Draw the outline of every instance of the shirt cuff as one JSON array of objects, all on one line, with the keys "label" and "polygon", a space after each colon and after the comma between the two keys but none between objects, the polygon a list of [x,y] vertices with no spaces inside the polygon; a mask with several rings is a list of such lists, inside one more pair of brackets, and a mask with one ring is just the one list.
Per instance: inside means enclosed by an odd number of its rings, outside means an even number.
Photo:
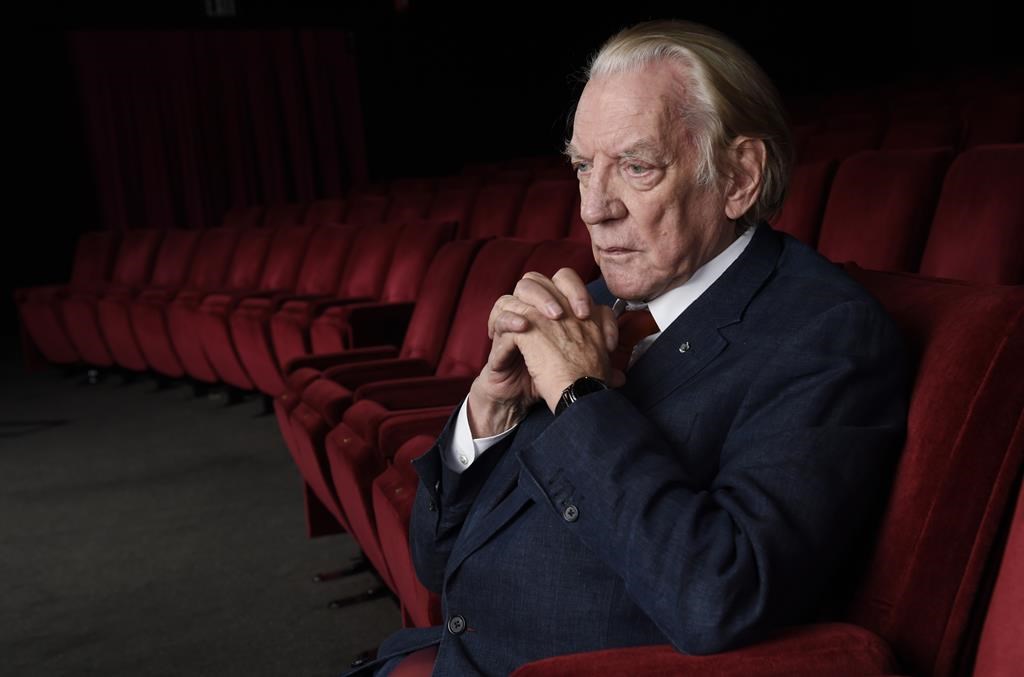
[{"label": "shirt cuff", "polygon": [[460,474],[468,468],[479,456],[513,432],[518,424],[499,434],[489,437],[473,439],[468,419],[468,398],[462,402],[457,418],[451,446],[443,450],[442,459],[446,467],[456,474]]}]

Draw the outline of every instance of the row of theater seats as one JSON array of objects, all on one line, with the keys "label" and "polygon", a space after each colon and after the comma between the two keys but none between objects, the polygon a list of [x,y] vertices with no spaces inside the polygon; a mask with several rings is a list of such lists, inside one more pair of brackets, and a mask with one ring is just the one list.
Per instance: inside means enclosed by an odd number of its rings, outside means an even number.
[{"label": "row of theater seats", "polygon": [[943,147],[965,150],[981,145],[1024,142],[1024,80],[1018,75],[999,80],[934,83],[914,87],[882,88],[853,92],[835,93],[822,98],[793,101],[789,105],[795,121],[794,130],[797,157],[802,163],[842,159],[862,150]]},{"label": "row of theater seats", "polygon": [[872,270],[918,272],[927,276],[1016,285],[1024,282],[1024,152],[1024,144],[1001,144],[975,147],[956,154],[949,148],[861,151],[840,162],[833,160],[798,164],[794,169],[786,200],[773,225],[814,247],[833,262],[854,262]]},{"label": "row of theater seats", "polygon": [[[586,230],[578,218],[578,192],[573,180],[483,181],[462,178],[400,187],[391,194],[358,193],[349,200],[322,201],[308,207],[233,210],[225,217],[226,226],[205,231],[133,230],[120,237],[112,232],[89,233],[81,238],[69,283],[17,291],[16,297],[28,345],[50,362],[153,371],[171,378],[187,377],[205,383],[220,382],[273,396],[282,392],[281,368],[293,357],[363,344],[401,329],[425,284],[432,284],[425,271],[440,247],[449,240],[511,236],[530,241],[565,238],[585,242]],[[346,320],[352,314],[375,316],[373,335],[353,335]],[[344,219],[348,224],[332,224],[331,219]]]}]

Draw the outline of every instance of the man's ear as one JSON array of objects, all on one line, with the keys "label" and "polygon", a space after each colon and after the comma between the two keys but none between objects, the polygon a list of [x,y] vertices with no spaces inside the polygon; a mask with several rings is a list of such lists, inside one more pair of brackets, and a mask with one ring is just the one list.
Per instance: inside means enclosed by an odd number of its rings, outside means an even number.
[{"label": "man's ear", "polygon": [[735,221],[745,214],[755,202],[761,190],[766,159],[766,150],[763,140],[740,136],[735,139],[729,148],[731,175],[727,178],[725,197],[725,211],[728,218]]}]

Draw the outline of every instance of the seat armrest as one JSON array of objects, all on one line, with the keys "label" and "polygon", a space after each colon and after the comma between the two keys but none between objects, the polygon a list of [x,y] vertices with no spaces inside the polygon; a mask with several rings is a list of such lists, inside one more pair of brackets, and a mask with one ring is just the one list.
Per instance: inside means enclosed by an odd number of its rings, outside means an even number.
[{"label": "seat armrest", "polygon": [[288,361],[284,370],[285,374],[290,374],[302,368],[313,368],[324,372],[332,367],[353,363],[372,360],[391,359],[397,358],[398,350],[392,346],[379,346],[355,349],[345,351],[298,357]]},{"label": "seat armrest", "polygon": [[534,661],[515,670],[511,677],[576,677],[587,674],[676,675],[714,675],[718,677],[816,677],[821,675],[858,676],[899,674],[900,670],[888,644],[874,633],[855,625],[835,623],[789,628],[760,643],[736,650],[707,655],[690,655],[681,653],[669,645],[636,647],[572,654]]},{"label": "seat armrest", "polygon": [[395,410],[447,406],[451,407],[459,403],[468,393],[473,381],[472,377],[431,377],[421,378],[409,378],[370,383],[357,389],[354,394],[354,401],[369,399],[377,402],[388,409]]},{"label": "seat armrest", "polygon": [[401,447],[409,440],[418,435],[428,435],[435,438],[440,434],[455,408],[453,406],[416,410],[395,414],[384,421],[381,425],[378,432],[377,447],[384,458],[393,459]]},{"label": "seat armrest", "polygon": [[424,360],[416,359],[391,359],[389,360],[374,360],[343,365],[331,368],[324,372],[324,377],[335,381],[354,391],[365,384],[377,381],[427,376],[433,372],[433,366]]}]

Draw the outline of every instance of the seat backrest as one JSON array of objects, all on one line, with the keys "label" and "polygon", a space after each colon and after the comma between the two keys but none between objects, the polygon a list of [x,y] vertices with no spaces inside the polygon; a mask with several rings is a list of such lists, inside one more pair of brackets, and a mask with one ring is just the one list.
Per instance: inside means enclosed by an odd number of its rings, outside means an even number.
[{"label": "seat backrest", "polygon": [[402,230],[392,255],[383,287],[379,297],[383,302],[411,302],[416,300],[421,292],[427,270],[440,248],[454,237],[456,227],[455,223],[416,222],[406,225]]},{"label": "seat backrest", "polygon": [[1013,499],[1013,486],[1024,461],[1024,445],[1014,437],[1024,400],[1024,288],[970,285],[901,274],[850,270],[851,274],[878,299],[903,332],[916,373],[910,402],[907,436],[894,478],[889,499],[864,572],[845,618],[886,638],[910,674],[943,676],[952,674],[966,638],[971,609],[1003,515]]},{"label": "seat backrest", "polygon": [[461,225],[467,223],[480,185],[477,180],[468,180],[458,181],[453,178],[439,181],[437,191],[434,196],[426,215],[427,219],[433,221],[450,221]]},{"label": "seat backrest", "polygon": [[392,194],[390,202],[384,216],[384,221],[400,223],[423,219],[426,214],[433,199],[433,194],[425,191],[408,190],[403,192]]},{"label": "seat backrest", "polygon": [[311,236],[299,269],[299,276],[295,286],[295,293],[301,295],[332,294],[336,289],[350,251],[355,232],[353,227],[345,225],[324,225],[316,228]]},{"label": "seat backrest", "polygon": [[264,227],[278,228],[303,224],[307,205],[301,204],[280,204],[266,207],[263,222]]},{"label": "seat backrest", "polygon": [[511,235],[520,208],[526,185],[519,182],[496,182],[483,185],[478,192],[474,205],[467,222],[463,223],[460,236],[465,238],[502,237]]},{"label": "seat backrest", "polygon": [[589,244],[566,239],[540,242],[525,263],[521,274],[531,271],[538,272],[545,276],[552,277],[560,268],[570,268],[576,271],[584,282],[588,283],[597,278],[600,272],[594,259],[592,250]]},{"label": "seat backrest", "polygon": [[578,192],[577,182],[563,179],[534,180],[526,190],[513,230],[516,238],[538,241],[562,238],[567,233],[575,198]]},{"label": "seat backrest", "polygon": [[899,149],[949,147],[958,147],[962,134],[962,121],[959,111],[950,104],[892,111],[892,115],[880,145],[881,149]]},{"label": "seat backrest", "polygon": [[225,287],[230,290],[248,290],[253,289],[257,286],[268,254],[271,241],[275,233],[275,229],[262,227],[243,230],[239,236],[224,283]]},{"label": "seat backrest", "polygon": [[[974,665],[973,677],[1009,677],[1018,673],[1024,663],[1024,644],[1021,640],[1021,634],[1024,629],[1024,490],[1018,489],[1018,497],[992,592],[985,615]],[[1017,434],[1020,443],[1024,445],[1024,417],[1021,417]]]},{"label": "seat backrest", "polygon": [[895,150],[864,152],[849,158],[840,165],[832,185],[820,231],[817,250],[835,262],[851,261],[869,269],[913,272],[917,269],[944,175],[953,154],[949,149],[925,149],[921,150]]},{"label": "seat backrest", "polygon": [[117,285],[138,286],[145,284],[149,279],[156,253],[165,233],[163,230],[153,229],[126,230],[122,235],[114,268],[111,279]]},{"label": "seat backrest", "polygon": [[536,247],[536,243],[505,238],[490,240],[476,257],[466,279],[436,373],[441,376],[472,376],[479,372],[486,360],[490,345],[487,333],[487,320],[492,306],[501,295],[511,293],[525,270],[524,266]]},{"label": "seat backrest", "polygon": [[1024,159],[1024,144],[975,147],[958,155],[948,172],[931,225],[920,268],[922,274],[970,281],[1009,284],[1024,284]]},{"label": "seat backrest", "polygon": [[1024,92],[1000,92],[976,98],[964,106],[965,129],[962,144],[963,148],[972,148],[979,145],[1024,143]]},{"label": "seat backrest", "polygon": [[572,240],[589,243],[591,242],[589,231],[581,215],[581,198],[577,189],[577,193],[574,199],[567,236],[567,238]]},{"label": "seat backrest", "polygon": [[439,361],[470,267],[486,240],[454,240],[443,246],[431,262],[427,272],[404,338],[400,354],[401,358],[422,359],[434,365]]},{"label": "seat backrest", "polygon": [[340,279],[336,294],[337,298],[351,298],[362,297],[376,299],[380,298],[390,263],[404,225],[394,223],[386,223],[358,228],[351,245],[351,250]]},{"label": "seat backrest", "polygon": [[824,161],[797,164],[792,171],[781,210],[770,222],[775,229],[785,232],[812,247],[816,246],[823,214],[837,165],[833,159]]},{"label": "seat backrest", "polygon": [[306,225],[317,226],[340,223],[344,221],[345,215],[347,208],[347,201],[343,198],[331,198],[318,200],[310,204],[305,214],[304,223]]},{"label": "seat backrest", "polygon": [[815,162],[825,160],[842,160],[864,150],[869,150],[877,148],[881,139],[881,132],[873,128],[860,128],[858,129],[823,129],[810,134],[802,144],[798,161],[804,163]]},{"label": "seat backrest", "polygon": [[107,280],[111,272],[119,239],[118,234],[114,231],[91,231],[80,234],[76,247],[69,282],[73,285]]},{"label": "seat backrest", "polygon": [[261,206],[247,206],[245,207],[233,207],[226,212],[221,225],[228,228],[244,228],[257,227],[262,224],[264,216],[264,208]]},{"label": "seat backrest", "polygon": [[223,286],[229,267],[229,263],[236,248],[240,236],[243,231],[238,228],[227,228],[219,227],[203,231],[194,256],[187,282],[188,288],[203,290],[215,290]]},{"label": "seat backrest", "polygon": [[155,287],[164,288],[176,288],[181,286],[185,281],[201,235],[201,231],[195,230],[169,229],[164,236],[157,253],[149,284]]},{"label": "seat backrest", "polygon": [[292,225],[277,229],[269,245],[267,257],[257,287],[262,290],[292,290],[297,280],[299,269],[313,231],[311,226]]},{"label": "seat backrest", "polygon": [[381,223],[390,200],[387,195],[365,192],[352,194],[349,200],[348,210],[345,216],[345,223],[357,226],[361,226]]}]

